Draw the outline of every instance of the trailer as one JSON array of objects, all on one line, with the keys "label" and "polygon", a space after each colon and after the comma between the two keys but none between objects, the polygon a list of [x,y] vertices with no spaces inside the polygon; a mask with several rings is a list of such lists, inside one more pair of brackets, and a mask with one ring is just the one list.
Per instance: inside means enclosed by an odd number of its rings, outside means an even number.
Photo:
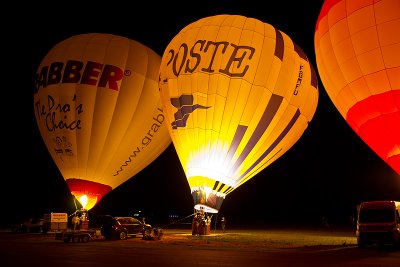
[{"label": "trailer", "polygon": [[72,242],[75,243],[81,242],[82,243],[86,243],[91,239],[96,239],[100,237],[101,235],[101,230],[99,229],[93,228],[89,228],[89,220],[74,220],[78,218],[75,214],[71,221],[70,228],[63,229],[62,231],[56,232],[55,239],[64,241],[66,243]]},{"label": "trailer", "polygon": [[59,232],[58,231],[55,235],[55,239],[64,241],[64,243],[68,243],[70,242],[77,243],[81,242],[82,243],[86,243],[90,241],[88,240],[95,238],[95,239],[99,238],[100,234],[99,230],[93,229],[89,229],[87,230],[66,230]]}]

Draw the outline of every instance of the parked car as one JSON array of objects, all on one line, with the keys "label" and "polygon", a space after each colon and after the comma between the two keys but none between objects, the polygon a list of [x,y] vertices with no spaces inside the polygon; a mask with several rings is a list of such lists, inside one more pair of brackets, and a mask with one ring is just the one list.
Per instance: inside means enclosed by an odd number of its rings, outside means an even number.
[{"label": "parked car", "polygon": [[30,233],[40,233],[43,231],[43,227],[44,219],[42,218],[31,218],[27,220],[26,220],[19,224],[14,225],[12,230],[15,232]]},{"label": "parked car", "polygon": [[138,235],[142,235],[143,238],[150,238],[152,231],[152,226],[144,223],[135,218],[131,217],[116,217],[110,216],[109,221],[105,223],[101,226],[101,233],[105,238],[109,240],[114,239],[118,239],[123,240],[129,237],[135,237]]}]

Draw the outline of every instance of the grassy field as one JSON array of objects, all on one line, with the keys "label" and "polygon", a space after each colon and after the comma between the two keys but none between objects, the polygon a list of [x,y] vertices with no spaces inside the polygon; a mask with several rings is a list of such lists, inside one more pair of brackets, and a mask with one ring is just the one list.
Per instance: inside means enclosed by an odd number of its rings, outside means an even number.
[{"label": "grassy field", "polygon": [[356,246],[356,239],[354,232],[347,230],[334,230],[326,229],[322,230],[304,229],[232,229],[228,230],[224,233],[220,230],[211,230],[210,234],[197,236],[192,234],[191,230],[185,229],[163,229],[163,236],[157,242],[168,244],[195,246],[218,246],[252,248],[258,247],[261,248],[297,248],[315,246]]}]

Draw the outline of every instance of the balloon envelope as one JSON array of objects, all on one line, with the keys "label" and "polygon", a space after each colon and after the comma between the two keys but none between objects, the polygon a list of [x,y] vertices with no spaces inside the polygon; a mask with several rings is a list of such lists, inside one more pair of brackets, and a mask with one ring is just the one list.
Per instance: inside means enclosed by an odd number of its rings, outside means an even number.
[{"label": "balloon envelope", "polygon": [[346,121],[362,140],[394,170],[400,175],[400,1],[396,0],[365,1],[345,0],[330,0],[324,2],[316,27],[314,40],[317,66],[324,87],[333,103]]},{"label": "balloon envelope", "polygon": [[164,116],[158,88],[158,74],[161,57],[147,47],[138,42],[119,36],[108,34],[90,33],[73,36],[59,43],[51,49],[41,62],[37,72],[34,96],[34,107],[36,119],[41,135],[53,159],[65,180],[71,192],[81,203],[84,208],[88,210],[98,203],[103,196],[142,170],[164,151],[171,142],[164,120]]},{"label": "balloon envelope", "polygon": [[219,15],[201,19],[183,28],[170,42],[163,54],[160,70],[160,91],[170,134],[188,181],[194,201],[194,209],[217,213],[224,199],[227,195],[261,171],[285,153],[301,136],[311,120],[316,110],[318,100],[317,77],[305,54],[287,35],[270,25],[255,19],[237,15]]}]

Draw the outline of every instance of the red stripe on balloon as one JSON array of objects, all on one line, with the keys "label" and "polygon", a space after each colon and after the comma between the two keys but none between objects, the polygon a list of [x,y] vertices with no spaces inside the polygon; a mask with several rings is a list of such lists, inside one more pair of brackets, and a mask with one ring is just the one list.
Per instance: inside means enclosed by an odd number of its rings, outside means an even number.
[{"label": "red stripe on balloon", "polygon": [[346,120],[352,128],[364,141],[376,153],[400,175],[400,153],[399,155],[400,146],[400,90],[393,90],[377,95],[373,95],[363,100],[356,103],[347,113]]},{"label": "red stripe on balloon", "polygon": [[98,198],[97,202],[99,202],[102,196],[103,196],[112,190],[112,188],[108,185],[101,184],[96,182],[79,179],[67,179],[66,182],[71,192],[76,191],[82,192],[86,192],[93,195],[96,195]]}]

